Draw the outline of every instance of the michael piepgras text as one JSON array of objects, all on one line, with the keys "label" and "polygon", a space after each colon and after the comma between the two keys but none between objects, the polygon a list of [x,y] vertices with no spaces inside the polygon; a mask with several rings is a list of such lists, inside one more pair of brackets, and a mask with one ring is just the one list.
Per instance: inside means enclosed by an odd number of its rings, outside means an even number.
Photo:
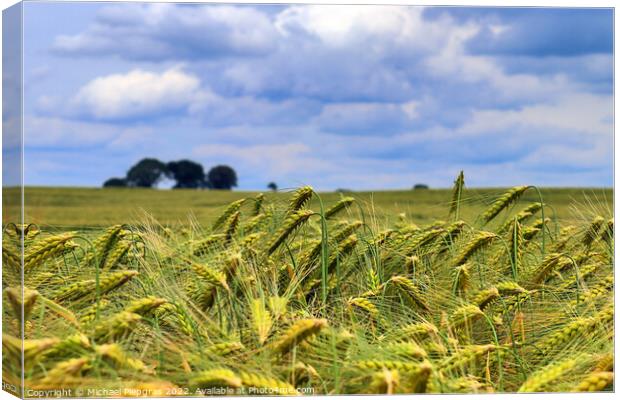
[{"label": "michael piepgras text", "polygon": [[101,398],[110,397],[133,397],[138,396],[157,397],[202,395],[203,396],[234,395],[241,396],[246,395],[250,396],[257,395],[287,395],[314,394],[314,388],[308,387],[289,388],[267,387],[243,387],[239,388],[223,387],[214,387],[193,389],[178,387],[171,387],[167,388],[88,388],[66,389],[60,388],[52,390],[40,390],[26,389],[27,397],[43,397],[47,398],[64,397],[97,397]]}]

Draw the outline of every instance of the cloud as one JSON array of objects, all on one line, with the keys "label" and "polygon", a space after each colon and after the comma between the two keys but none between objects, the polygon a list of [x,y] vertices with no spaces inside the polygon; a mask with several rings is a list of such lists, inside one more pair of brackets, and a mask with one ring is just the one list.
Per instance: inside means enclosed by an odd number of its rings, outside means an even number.
[{"label": "cloud", "polygon": [[613,100],[611,96],[586,94],[577,94],[561,99],[553,104],[539,104],[523,107],[519,110],[484,110],[476,111],[471,120],[459,129],[460,133],[467,134],[503,130],[518,125],[526,127],[537,126],[543,128],[547,127],[566,132],[579,132],[584,135],[602,137],[606,139],[610,138],[613,131]]},{"label": "cloud", "polygon": [[265,169],[271,173],[286,174],[300,167],[298,163],[300,157],[305,157],[311,150],[308,145],[301,143],[287,143],[285,144],[255,145],[249,146],[237,146],[225,144],[212,144],[199,146],[193,150],[193,154],[200,157],[206,158],[215,163],[233,161],[239,162],[250,167]]},{"label": "cloud", "polygon": [[292,125],[304,123],[317,114],[321,108],[321,104],[315,101],[303,99],[268,100],[245,95],[239,96],[226,97],[215,95],[204,96],[193,104],[189,109],[192,116],[200,119],[204,125],[215,127],[224,126],[251,125]]},{"label": "cloud", "polygon": [[268,52],[272,49],[275,30],[268,17],[263,13],[251,7],[219,5],[212,6],[194,5],[160,4],[125,4],[106,7],[99,14],[96,22],[86,31],[72,35],[60,35],[55,38],[52,50],[58,54],[68,56],[108,56],[112,55],[131,60],[153,61],[209,59],[215,57],[238,56],[259,56]]},{"label": "cloud", "polygon": [[123,127],[117,127],[107,124],[72,120],[59,117],[48,117],[33,115],[26,115],[24,118],[24,146],[30,149],[33,148],[64,149],[71,148],[100,147],[117,136],[123,131]]},{"label": "cloud", "polygon": [[160,116],[173,111],[186,110],[194,101],[199,101],[210,95],[200,89],[200,81],[197,77],[187,73],[178,68],[173,68],[160,73],[156,73],[138,69],[132,70],[125,74],[115,74],[99,77],[82,86],[70,101],[70,106],[76,114],[100,120],[119,120],[146,117]]},{"label": "cloud", "polygon": [[538,57],[557,56],[572,56],[588,54],[613,53],[613,8],[570,8],[566,7],[532,8],[523,7],[519,8],[457,7],[449,8],[432,8],[426,9],[425,15],[434,18],[449,15],[461,21],[474,21],[483,28],[467,42],[467,47],[470,52],[479,54],[496,55],[500,54],[525,55]]},{"label": "cloud", "polygon": [[309,144],[296,142],[289,143],[242,145],[219,144],[215,143],[196,147],[193,152],[194,156],[206,161],[209,165],[224,164],[232,165],[237,172],[241,185],[247,185],[249,179],[254,188],[265,187],[267,183],[275,180],[281,188],[294,187],[310,183],[319,184],[316,180],[317,176],[333,174],[333,163],[317,156]]},{"label": "cloud", "polygon": [[344,134],[371,134],[390,135],[408,129],[414,128],[419,119],[418,107],[419,103],[415,101],[404,103],[341,103],[327,104],[315,120],[321,130]]},{"label": "cloud", "polygon": [[613,56],[610,49],[609,11],[560,11],[556,9],[466,8],[430,8],[387,6],[231,6],[163,4],[104,6],[82,32],[63,32],[62,24],[54,25],[53,53],[38,64],[51,66],[44,85],[32,87],[31,107],[40,115],[86,125],[58,138],[89,136],[108,153],[137,160],[144,152],[167,159],[186,157],[189,151],[208,167],[217,163],[229,163],[237,169],[242,188],[261,188],[271,180],[287,187],[308,183],[320,188],[403,188],[420,181],[436,186],[450,186],[455,174],[464,167],[474,185],[539,184],[572,182],[561,174],[574,176],[574,184],[611,184],[611,145],[613,137]]},{"label": "cloud", "polygon": [[560,74],[566,77],[567,81],[577,82],[581,85],[588,88],[593,91],[611,93],[613,78],[613,54],[587,54],[569,57],[557,56],[536,57],[513,55],[501,56],[495,58],[497,62],[507,74],[525,74],[538,76],[542,78],[551,77]]},{"label": "cloud", "polygon": [[406,48],[409,54],[414,53],[428,53],[433,51],[435,45],[446,40],[445,32],[441,32],[441,24],[428,24],[422,17],[423,7],[413,7],[374,6],[362,5],[352,7],[345,5],[312,5],[308,6],[290,6],[276,16],[275,25],[280,33],[288,37],[304,34],[314,37],[327,46],[337,48],[356,46],[364,46],[366,50],[378,56],[386,55],[398,48]]}]

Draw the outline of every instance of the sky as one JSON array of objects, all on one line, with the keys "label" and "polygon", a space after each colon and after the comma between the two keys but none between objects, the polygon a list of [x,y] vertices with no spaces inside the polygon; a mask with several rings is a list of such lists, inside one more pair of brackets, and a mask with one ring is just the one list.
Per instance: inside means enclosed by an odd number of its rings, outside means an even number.
[{"label": "sky", "polygon": [[449,187],[460,170],[465,170],[467,186],[509,186],[523,184],[546,186],[613,186],[613,15],[611,9],[521,8],[432,8],[398,6],[206,5],[115,3],[28,3],[24,7],[24,87],[25,181],[27,185],[98,186],[109,177],[121,176],[142,157],[155,157],[165,161],[189,159],[202,163],[206,169],[225,163],[237,170],[239,190],[263,189],[273,180],[283,189],[309,184],[322,191],[343,188],[356,190],[407,189],[420,182],[433,187]]}]

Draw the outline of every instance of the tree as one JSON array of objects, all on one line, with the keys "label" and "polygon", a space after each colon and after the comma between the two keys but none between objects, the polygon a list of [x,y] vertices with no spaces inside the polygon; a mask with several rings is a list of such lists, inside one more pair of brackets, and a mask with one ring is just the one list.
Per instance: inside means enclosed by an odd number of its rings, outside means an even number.
[{"label": "tree", "polygon": [[231,190],[232,188],[237,186],[237,176],[235,171],[231,167],[224,165],[219,165],[212,168],[211,169],[208,174],[208,187],[215,189]]},{"label": "tree", "polygon": [[104,182],[103,186],[104,188],[111,187],[126,187],[127,183],[126,179],[122,178],[118,178],[114,177],[109,179]]},{"label": "tree", "polygon": [[274,192],[278,190],[278,187],[276,183],[274,182],[270,182],[267,186],[267,188]]},{"label": "tree", "polygon": [[134,187],[145,187],[149,188],[155,186],[163,178],[169,176],[169,172],[166,164],[159,160],[151,158],[144,158],[132,167],[127,173],[126,182],[127,180],[127,186]]},{"label": "tree", "polygon": [[425,184],[415,184],[413,189],[416,190],[424,190],[429,189],[429,186]]},{"label": "tree", "polygon": [[176,184],[173,188],[198,188],[204,186],[205,180],[205,175],[203,167],[201,164],[188,160],[182,160],[178,161],[174,161],[166,164],[172,178],[176,180]]}]

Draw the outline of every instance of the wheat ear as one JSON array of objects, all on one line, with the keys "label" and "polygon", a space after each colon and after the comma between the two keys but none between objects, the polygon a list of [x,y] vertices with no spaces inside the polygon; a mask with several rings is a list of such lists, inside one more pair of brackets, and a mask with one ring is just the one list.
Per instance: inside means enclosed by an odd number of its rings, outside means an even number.
[{"label": "wheat ear", "polygon": [[460,203],[462,198],[462,194],[465,183],[464,178],[464,174],[462,169],[454,182],[451,201],[450,204],[449,215],[455,214],[457,220],[459,217],[459,212],[458,214]]},{"label": "wheat ear", "polygon": [[133,327],[142,319],[140,315],[129,312],[123,311],[109,318],[96,326],[93,334],[95,341],[99,343],[112,341],[123,337],[133,330]]},{"label": "wheat ear", "polygon": [[225,239],[226,243],[229,243],[232,239],[234,235],[237,230],[239,223],[240,216],[240,212],[238,211],[234,213],[226,220]]},{"label": "wheat ear", "polygon": [[352,253],[355,248],[357,244],[358,240],[356,235],[351,235],[347,238],[339,243],[337,251],[334,255],[330,260],[327,268],[328,272],[332,272],[336,266]]},{"label": "wheat ear", "polygon": [[315,213],[309,210],[302,210],[294,212],[288,216],[284,222],[282,227],[275,235],[270,244],[268,248],[268,253],[271,254],[294,232],[310,218]]},{"label": "wheat ear", "polygon": [[129,357],[117,343],[110,344],[107,344],[96,346],[96,353],[101,356],[103,360],[109,361],[115,368],[124,368],[135,371],[143,372],[147,371],[147,367],[141,360]]},{"label": "wheat ear", "polygon": [[590,374],[580,382],[577,386],[573,391],[576,392],[599,392],[604,390],[609,386],[613,385],[614,379],[614,372],[601,371],[603,372],[594,372]]},{"label": "wheat ear", "polygon": [[490,345],[473,345],[462,348],[457,352],[449,357],[442,360],[439,365],[439,369],[446,372],[456,370],[464,366],[475,362],[498,348],[494,345],[488,344]]},{"label": "wheat ear", "polygon": [[151,314],[154,310],[163,305],[167,303],[167,300],[150,296],[148,297],[142,298],[134,300],[125,308],[125,311],[143,316],[147,316]]},{"label": "wheat ear", "polygon": [[239,199],[229,204],[223,212],[216,220],[213,224],[212,230],[216,230],[224,224],[230,217],[232,215],[238,211],[244,203],[246,199]]},{"label": "wheat ear", "polygon": [[450,318],[450,322],[451,326],[455,329],[459,329],[464,326],[468,325],[483,316],[483,313],[478,306],[472,304],[468,304],[458,308],[451,314]]},{"label": "wheat ear", "polygon": [[455,259],[453,263],[457,266],[463,264],[474,254],[479,251],[493,241],[497,236],[495,233],[481,231],[477,232],[473,239],[466,244],[463,249]]},{"label": "wheat ear", "polygon": [[253,212],[254,216],[256,216],[260,214],[263,203],[264,203],[265,197],[263,193],[259,193],[254,199],[254,207]]},{"label": "wheat ear", "polygon": [[499,214],[503,210],[513,203],[517,201],[529,187],[527,186],[517,186],[510,189],[494,202],[482,213],[481,218],[484,224],[489,222]]},{"label": "wheat ear", "polygon": [[547,365],[530,376],[521,386],[518,390],[518,392],[539,392],[544,391],[545,387],[552,383],[564,375],[570,373],[578,363],[578,358],[570,358],[559,362]]},{"label": "wheat ear", "polygon": [[424,300],[422,295],[419,289],[414,282],[410,279],[406,277],[402,276],[392,276],[390,280],[399,290],[399,291],[407,296],[417,307],[426,312],[430,312],[430,308]]},{"label": "wheat ear", "polygon": [[22,288],[18,287],[12,287],[5,289],[5,293],[13,309],[15,315],[18,321],[22,321],[22,309],[23,307],[24,321],[29,319],[29,316],[39,296],[39,291],[33,290],[23,287],[23,297],[22,294]]},{"label": "wheat ear", "polygon": [[395,394],[396,389],[399,385],[399,374],[397,370],[391,370],[385,369],[381,371],[376,373],[372,376],[372,380],[370,384],[368,392],[375,394]]},{"label": "wheat ear", "polygon": [[352,197],[344,197],[331,207],[325,212],[324,216],[327,220],[332,218],[337,214],[350,206],[356,200]]},{"label": "wheat ear", "polygon": [[590,225],[584,234],[582,239],[582,243],[587,247],[588,247],[598,238],[601,233],[601,228],[605,223],[605,219],[601,216],[597,216],[591,221]]},{"label": "wheat ear", "polygon": [[48,259],[53,258],[77,247],[77,245],[70,240],[76,236],[75,232],[70,232],[53,236],[39,241],[30,247],[24,257],[24,269],[25,273],[28,273]]},{"label": "wheat ear", "polygon": [[206,348],[206,352],[210,354],[216,355],[221,357],[229,355],[233,353],[238,352],[246,348],[242,343],[238,342],[224,342],[222,343],[215,344]]},{"label": "wheat ear", "polygon": [[281,354],[286,354],[298,344],[314,335],[318,333],[327,326],[327,321],[324,319],[305,319],[298,321],[294,324],[276,340],[273,346],[275,351]]},{"label": "wheat ear", "polygon": [[213,369],[200,372],[189,380],[189,385],[193,387],[225,387],[238,388],[242,386],[241,378],[231,370],[222,368],[220,369]]},{"label": "wheat ear", "polygon": [[309,186],[305,186],[298,189],[293,195],[289,203],[288,210],[289,213],[293,213],[303,208],[308,202],[311,198],[313,194],[313,188]]}]

